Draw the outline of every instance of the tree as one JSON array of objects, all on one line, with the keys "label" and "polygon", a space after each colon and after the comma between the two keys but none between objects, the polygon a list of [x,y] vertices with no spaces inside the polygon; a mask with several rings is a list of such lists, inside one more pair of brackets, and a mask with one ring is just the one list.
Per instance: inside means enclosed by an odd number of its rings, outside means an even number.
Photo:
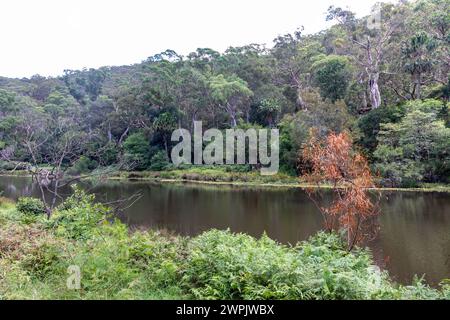
[{"label": "tree", "polygon": [[[69,115],[55,119],[51,118],[48,114],[30,109],[21,110],[20,120],[15,128],[16,140],[20,148],[22,147],[25,158],[29,164],[27,168],[28,172],[32,175],[33,179],[38,185],[41,195],[48,217],[50,217],[57,203],[57,200],[62,198],[58,191],[68,183],[64,183],[65,173],[73,164],[79,160],[89,141],[85,133],[78,131],[78,123]],[[40,164],[45,164],[46,168],[42,168]]]},{"label": "tree", "polygon": [[218,67],[217,65],[221,57],[220,53],[212,49],[208,48],[198,48],[196,51],[191,53],[187,56],[189,65],[202,72],[215,72]]},{"label": "tree", "polygon": [[383,106],[377,109],[372,110],[364,115],[358,119],[357,124],[360,134],[357,140],[358,144],[363,148],[364,152],[367,156],[371,157],[378,145],[377,136],[380,130],[381,125],[385,123],[395,123],[399,122],[403,118],[406,113],[406,108],[405,103],[397,106]]},{"label": "tree", "polygon": [[6,90],[0,89],[0,150],[6,147],[6,141],[5,141],[10,134],[17,121],[16,112],[17,114],[18,107],[16,103],[16,95],[12,92]]},{"label": "tree", "polygon": [[319,139],[323,139],[332,132],[340,133],[351,128],[353,120],[347,111],[347,106],[341,101],[334,103],[328,101],[323,101],[317,93],[310,92],[305,95],[305,100],[310,107],[306,110],[301,110],[293,115],[286,115],[280,122],[279,127],[281,131],[280,142],[280,158],[281,164],[284,170],[290,172],[301,172],[304,163],[299,155],[303,147],[311,137],[312,129]]},{"label": "tree", "polygon": [[14,109],[15,105],[16,94],[13,92],[8,91],[3,89],[0,89],[0,112],[5,112]]},{"label": "tree", "polygon": [[331,133],[323,140],[318,139],[314,133],[302,153],[304,161],[309,163],[310,169],[304,176],[307,182],[318,184],[326,183],[331,185],[332,201],[330,205],[326,207],[320,205],[315,198],[320,189],[308,189],[309,196],[315,202],[323,216],[326,230],[340,230],[344,232],[349,250],[364,240],[372,239],[377,232],[376,218],[380,212],[377,204],[372,201],[368,191],[369,188],[374,188],[375,184],[366,159],[360,154],[352,150],[352,140],[347,132],[338,134]]},{"label": "tree", "polygon": [[82,71],[66,70],[64,71],[64,75],[62,78],[68,88],[70,93],[77,101],[83,105],[87,103],[86,97],[90,99],[91,101],[95,101],[100,94],[102,89],[103,83],[106,77],[105,71],[101,69],[97,70],[92,68],[88,70],[84,69]]},{"label": "tree", "polygon": [[258,109],[258,111],[262,114],[266,121],[270,128],[274,126],[277,114],[281,111],[281,109],[280,105],[277,100],[273,99],[263,99],[260,103]]},{"label": "tree", "polygon": [[424,74],[430,73],[433,69],[435,62],[432,56],[433,51],[437,48],[437,43],[424,32],[421,32],[414,35],[409,41],[404,44],[402,51],[405,62],[404,67],[407,72],[411,75],[413,86],[411,94],[412,99],[420,99],[422,96],[422,85],[427,83],[424,78]]},{"label": "tree", "polygon": [[274,46],[271,52],[273,56],[275,68],[275,81],[277,85],[286,87],[286,94],[292,96],[295,106],[295,111],[308,108],[307,104],[304,100],[303,93],[308,87],[310,79],[310,69],[313,62],[313,58],[319,54],[323,53],[321,45],[314,39],[310,37],[306,37],[302,36],[302,29],[298,29],[295,33],[277,37],[274,41]]},{"label": "tree", "polygon": [[320,89],[321,96],[324,98],[329,99],[334,103],[338,100],[346,98],[345,97],[351,75],[350,66],[347,58],[342,56],[330,55],[321,57],[318,61],[313,64],[312,68],[314,71],[314,82]]},{"label": "tree", "polygon": [[129,167],[135,169],[142,170],[147,168],[149,164],[149,141],[146,137],[142,132],[138,132],[129,136],[125,141],[123,146],[125,153],[125,160]]},{"label": "tree", "polygon": [[385,70],[382,74],[385,87],[396,95],[390,99],[390,103],[402,102],[413,99],[437,97],[436,92],[447,83],[450,64],[448,48],[449,40],[450,21],[448,13],[450,3],[446,0],[422,0],[402,3],[401,10],[397,20],[403,22],[385,51]]},{"label": "tree", "polygon": [[403,20],[396,16],[401,8],[401,4],[398,8],[394,5],[384,4],[374,10],[378,10],[383,17],[379,23],[379,27],[375,28],[369,28],[366,21],[357,21],[353,13],[333,6],[329,8],[328,13],[327,20],[337,20],[346,32],[349,43],[355,45],[349,50],[356,49],[356,53],[350,55],[363,71],[366,77],[370,100],[371,108],[375,109],[381,106],[382,101],[379,86],[380,76],[383,71],[384,55],[387,46]]},{"label": "tree", "polygon": [[172,132],[177,128],[177,123],[176,118],[174,114],[169,112],[165,112],[161,114],[154,120],[153,127],[153,129],[162,136],[167,157],[169,157],[169,143]]},{"label": "tree", "polygon": [[378,137],[378,146],[374,153],[375,163],[375,169],[380,171],[385,184],[392,186],[403,186],[407,187],[416,186],[421,182],[446,182],[450,172],[450,128],[446,127],[445,122],[439,116],[444,106],[441,102],[434,100],[411,102],[406,105],[407,112],[400,122],[382,124]]},{"label": "tree", "polygon": [[[181,113],[185,116],[188,127],[193,130],[194,126],[194,122],[200,119],[205,120],[210,116],[208,110],[212,109],[213,103],[211,95],[207,76],[198,70],[189,66],[185,66],[178,70],[177,76],[180,78],[176,91],[177,100],[175,104],[179,108]],[[181,122],[181,117],[179,117],[179,121]],[[181,128],[181,123],[178,124]]]},{"label": "tree", "polygon": [[235,75],[231,76],[227,76],[220,74],[221,75],[213,76],[210,80],[210,86],[213,98],[219,105],[222,108],[228,113],[231,121],[231,125],[233,128],[237,126],[237,122],[238,116],[244,112],[248,123],[249,116],[249,112],[246,107],[247,101],[253,94],[253,93],[248,87],[246,82]]}]

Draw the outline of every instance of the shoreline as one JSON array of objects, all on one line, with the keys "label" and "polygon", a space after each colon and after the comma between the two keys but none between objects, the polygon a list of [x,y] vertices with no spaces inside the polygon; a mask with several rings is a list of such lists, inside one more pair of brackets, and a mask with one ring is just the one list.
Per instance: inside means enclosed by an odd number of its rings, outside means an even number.
[{"label": "shoreline", "polygon": [[[135,172],[118,172],[109,176],[105,175],[106,180],[115,181],[140,182],[155,182],[164,184],[175,183],[186,183],[202,185],[225,186],[255,187],[274,188],[305,189],[331,189],[331,186],[323,185],[319,186],[298,182],[299,183],[285,182],[239,181],[214,181],[203,179],[171,178],[165,178],[157,176],[152,176],[152,174],[158,174],[170,173],[170,171],[163,171],[161,172],[143,172],[139,174]],[[387,187],[371,188],[367,190],[386,192],[425,192],[450,193],[450,185],[443,185],[441,186],[428,186],[409,188],[395,188]],[[0,177],[31,177],[31,175],[22,171],[18,171],[14,173],[9,172],[0,172]],[[88,180],[92,177],[82,177],[70,176],[75,179]]]}]

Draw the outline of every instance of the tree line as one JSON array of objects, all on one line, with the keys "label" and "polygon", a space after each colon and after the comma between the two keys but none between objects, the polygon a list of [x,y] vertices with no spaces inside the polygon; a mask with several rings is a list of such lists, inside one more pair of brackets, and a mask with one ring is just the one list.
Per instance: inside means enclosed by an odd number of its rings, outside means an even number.
[{"label": "tree line", "polygon": [[207,48],[200,48],[184,57],[170,49],[150,57],[141,63],[129,66],[76,70],[67,70],[60,77],[44,77],[37,75],[27,79],[0,78],[0,156],[2,169],[13,169],[28,163],[33,165],[54,164],[61,171],[69,170],[78,174],[100,167],[117,166],[129,170],[162,170],[170,168],[168,156],[173,145],[170,139],[173,130],[179,128],[193,129],[194,121],[203,121],[204,128],[280,128],[280,163],[283,171],[293,175],[301,173],[304,168],[301,151],[311,134],[311,129],[323,138],[330,133],[349,132],[357,149],[368,158],[373,169],[378,172],[383,183],[390,186],[412,186],[424,182],[450,182],[450,126],[448,102],[450,91],[449,63],[450,21],[450,0],[420,0],[395,4],[380,4],[381,18],[379,28],[369,28],[366,18],[358,20],[352,12],[331,6],[325,19],[337,22],[331,28],[315,34],[304,34],[302,27],[290,34],[278,36],[270,47],[258,44],[230,48],[223,53]]}]

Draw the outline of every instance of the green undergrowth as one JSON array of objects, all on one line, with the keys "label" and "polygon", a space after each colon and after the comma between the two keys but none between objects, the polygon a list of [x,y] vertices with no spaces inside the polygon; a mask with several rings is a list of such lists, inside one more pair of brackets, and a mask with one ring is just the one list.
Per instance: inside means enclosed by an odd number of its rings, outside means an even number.
[{"label": "green undergrowth", "polygon": [[[450,283],[444,281],[439,289],[433,289],[418,279],[409,286],[399,285],[391,281],[386,271],[381,271],[374,265],[370,251],[366,249],[357,249],[348,253],[338,235],[321,232],[307,241],[291,246],[281,245],[264,235],[259,240],[244,234],[235,234],[228,231],[211,230],[193,238],[182,237],[156,231],[130,231],[127,226],[113,219],[109,208],[94,202],[94,198],[75,188],[74,195],[67,200],[47,219],[44,214],[37,214],[39,206],[34,202],[27,204],[23,199],[21,208],[5,198],[0,198],[0,299],[343,299],[450,299]],[[75,265],[81,272],[80,289],[69,289],[67,283],[71,276],[70,270]]]}]

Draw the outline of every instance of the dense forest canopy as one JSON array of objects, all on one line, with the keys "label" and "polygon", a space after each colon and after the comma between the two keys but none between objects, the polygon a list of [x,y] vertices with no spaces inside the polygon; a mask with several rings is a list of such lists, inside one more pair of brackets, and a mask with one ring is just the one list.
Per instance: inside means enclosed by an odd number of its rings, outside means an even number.
[{"label": "dense forest canopy", "polygon": [[323,136],[331,132],[350,131],[357,148],[365,154],[386,185],[409,186],[424,182],[450,182],[450,123],[448,102],[450,93],[450,0],[420,0],[395,4],[381,4],[381,19],[379,28],[368,28],[367,19],[357,19],[352,12],[333,7],[329,9],[327,19],[337,21],[336,25],[317,34],[304,35],[301,28],[293,33],[277,37],[272,47],[256,44],[230,48],[223,53],[207,48],[200,48],[184,57],[171,50],[157,54],[138,64],[127,66],[65,71],[64,75],[55,78],[36,75],[28,79],[0,78],[0,157],[2,169],[11,169],[22,163],[58,163],[76,173],[124,162],[128,170],[161,170],[170,168],[168,157],[172,144],[170,137],[173,130],[180,127],[192,130],[194,121],[203,121],[203,128],[226,128],[277,127],[281,133],[281,170],[291,174],[299,174],[301,170],[300,150],[309,137],[311,127]]}]

